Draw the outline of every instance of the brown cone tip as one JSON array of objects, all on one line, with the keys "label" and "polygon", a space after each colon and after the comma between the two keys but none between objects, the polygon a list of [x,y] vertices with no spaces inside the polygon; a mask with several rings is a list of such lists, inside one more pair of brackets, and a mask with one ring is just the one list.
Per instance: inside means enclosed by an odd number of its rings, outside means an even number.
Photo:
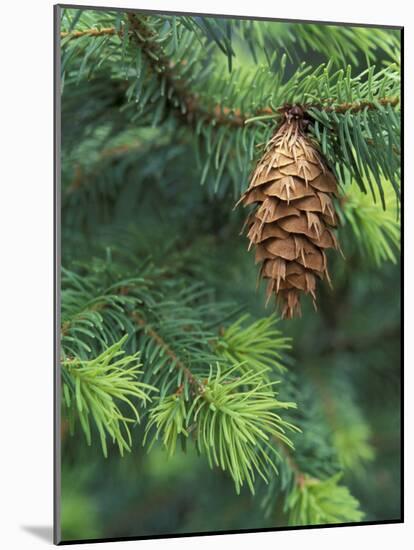
[{"label": "brown cone tip", "polygon": [[285,110],[283,122],[267,145],[265,152],[252,174],[249,187],[239,200],[244,206],[255,205],[255,210],[250,213],[245,225],[250,248],[256,248],[256,262],[261,263],[260,276],[268,280],[266,304],[274,294],[281,306],[283,318],[290,318],[301,315],[300,296],[309,293],[316,309],[316,285],[318,279],[327,279],[330,284],[325,250],[331,248],[339,249],[339,245],[333,230],[337,225],[337,216],[332,198],[338,194],[337,181],[314,143],[306,136],[304,114],[300,107],[294,106]]}]

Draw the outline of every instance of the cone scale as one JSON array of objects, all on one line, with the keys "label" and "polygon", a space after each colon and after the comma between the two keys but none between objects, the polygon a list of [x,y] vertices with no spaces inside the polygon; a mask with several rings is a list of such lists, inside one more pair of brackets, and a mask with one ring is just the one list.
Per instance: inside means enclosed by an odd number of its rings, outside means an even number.
[{"label": "cone scale", "polygon": [[332,198],[338,193],[336,178],[327,166],[315,143],[306,134],[307,121],[301,108],[294,106],[284,110],[284,120],[268,144],[251,177],[249,187],[237,204],[255,205],[255,209],[249,214],[245,224],[250,248],[255,247],[256,262],[261,264],[259,276],[268,280],[266,305],[274,295],[281,306],[283,318],[290,318],[301,315],[300,299],[302,294],[310,295],[316,309],[316,287],[318,279],[330,281],[327,266],[326,250],[330,248],[340,249],[333,230],[337,225],[337,216]]}]

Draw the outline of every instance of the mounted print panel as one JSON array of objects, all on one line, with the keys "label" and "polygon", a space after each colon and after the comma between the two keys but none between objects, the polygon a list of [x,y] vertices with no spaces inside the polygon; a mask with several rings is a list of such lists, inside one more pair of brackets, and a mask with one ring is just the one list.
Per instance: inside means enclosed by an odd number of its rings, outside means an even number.
[{"label": "mounted print panel", "polygon": [[66,543],[396,522],[401,522],[401,387],[400,236],[401,214],[400,84],[401,28],[135,11],[121,9],[56,6],[56,233],[57,257],[55,543]]}]

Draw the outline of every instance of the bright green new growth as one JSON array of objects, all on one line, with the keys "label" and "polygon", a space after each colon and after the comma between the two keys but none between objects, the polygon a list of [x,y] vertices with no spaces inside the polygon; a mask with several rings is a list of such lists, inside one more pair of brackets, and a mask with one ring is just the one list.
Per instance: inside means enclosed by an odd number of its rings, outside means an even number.
[{"label": "bright green new growth", "polygon": [[261,373],[252,371],[240,374],[239,364],[222,373],[219,365],[210,369],[210,375],[200,386],[198,393],[191,404],[186,401],[182,391],[161,400],[158,405],[151,410],[150,419],[147,425],[147,435],[155,425],[156,430],[151,445],[160,437],[170,456],[175,452],[178,437],[193,438],[200,453],[206,455],[211,468],[217,466],[231,474],[238,494],[245,481],[254,495],[254,483],[256,473],[267,482],[267,471],[269,466],[277,474],[276,461],[281,458],[274,445],[279,442],[288,447],[294,448],[286,432],[298,429],[274,411],[295,407],[294,403],[279,402],[273,387],[277,382],[265,382]]},{"label": "bright green new growth", "polygon": [[283,403],[277,400],[272,386],[276,383],[265,383],[260,373],[251,372],[238,376],[237,366],[223,375],[218,367],[216,372],[212,371],[206,383],[204,392],[195,399],[187,417],[190,422],[193,414],[197,428],[196,437],[198,450],[206,454],[211,467],[214,464],[230,472],[238,493],[245,480],[253,494],[254,488],[255,471],[267,482],[266,468],[269,464],[277,473],[275,458],[279,455],[272,444],[272,439],[292,447],[292,444],[285,431],[296,429],[293,425],[282,419],[275,411],[295,407],[294,403]]},{"label": "bright green new growth", "polygon": [[369,428],[361,419],[359,422],[350,423],[342,426],[333,432],[333,444],[337,451],[339,460],[342,467],[345,471],[361,474],[364,472],[366,462],[373,461],[375,454],[372,446],[369,442],[371,435]]},{"label": "bright green new growth", "polygon": [[146,433],[142,443],[145,444],[149,433],[155,427],[156,430],[147,451],[150,451],[156,441],[161,437],[164,446],[169,456],[171,456],[175,453],[177,444],[179,437],[188,437],[188,432],[186,428],[187,424],[187,415],[186,402],[181,392],[178,392],[170,396],[165,397],[161,400],[151,409],[146,428]]},{"label": "bright green new growth", "polygon": [[291,339],[283,336],[282,332],[276,328],[278,319],[274,316],[271,316],[255,321],[245,328],[244,326],[249,317],[248,315],[244,315],[227,328],[219,339],[217,346],[218,351],[231,363],[239,365],[239,369],[249,372],[251,368],[258,372],[263,373],[277,369],[282,373],[285,368],[282,361],[282,353],[286,350],[291,349]]},{"label": "bright green new growth", "polygon": [[[129,335],[125,335],[120,341],[114,344],[92,360],[83,360],[76,358],[62,360],[62,367],[64,404],[73,417],[75,410],[89,445],[92,443],[91,420],[99,432],[103,453],[107,456],[107,437],[117,444],[121,455],[125,451],[130,451],[132,440],[129,424],[133,424],[141,421],[136,402],[146,403],[151,401],[149,391],[157,391],[154,387],[138,381],[138,377],[141,373],[138,362],[139,352],[129,356],[121,349]],[[120,403],[125,403],[129,412],[122,412]]]},{"label": "bright green new growth", "polygon": [[[291,442],[285,432],[296,428],[275,412],[293,407],[294,403],[284,403],[277,400],[273,387],[277,382],[269,377],[283,370],[281,353],[290,347],[288,338],[275,328],[278,319],[270,317],[247,324],[248,318],[244,315],[223,330],[214,320],[218,313],[224,319],[227,307],[208,302],[209,292],[197,285],[177,286],[170,281],[172,272],[164,273],[146,261],[140,270],[128,268],[129,257],[122,248],[114,253],[107,252],[107,261],[93,260],[86,278],[64,269],[66,303],[63,309],[62,345],[67,357],[63,360],[64,390],[70,412],[78,415],[89,444],[91,440],[90,415],[101,436],[103,452],[107,453],[105,430],[117,443],[121,453],[131,450],[130,422],[140,420],[138,410],[126,396],[138,397],[144,406],[152,401],[144,391],[159,390],[160,396],[147,410],[144,445],[154,429],[149,450],[159,438],[170,456],[175,453],[178,439],[194,438],[199,453],[206,456],[211,467],[218,466],[230,473],[238,492],[245,481],[253,493],[255,473],[266,479],[268,465],[275,473],[278,442],[291,447]],[[121,348],[126,342],[127,334],[107,349],[107,342],[122,331],[124,327],[132,327],[140,351],[115,360],[122,353]],[[116,403],[125,401],[132,409],[134,419],[123,417]],[[75,350],[86,356],[103,348],[94,360],[68,358]],[[137,358],[137,353],[145,366],[144,373],[131,365]],[[89,326],[95,322],[98,337],[94,338]],[[245,326],[239,338],[235,330],[240,325]],[[68,376],[74,379],[72,383],[65,382]],[[133,379],[132,375],[140,377],[140,383]],[[73,386],[75,398],[68,392]],[[212,439],[205,439],[207,432]]]},{"label": "bright green new growth", "polygon": [[399,204],[393,189],[389,182],[382,180],[386,210],[381,204],[373,202],[371,197],[363,192],[355,185],[347,185],[341,191],[341,206],[339,213],[343,220],[344,224],[349,225],[362,253],[370,258],[378,267],[385,261],[396,263],[400,246]]},{"label": "bright green new growth", "polygon": [[305,525],[322,525],[332,523],[336,524],[361,521],[364,515],[359,508],[359,503],[350,493],[346,487],[338,484],[342,475],[339,473],[324,481],[322,481],[306,478],[296,485],[295,489],[291,492],[286,501],[286,508],[289,513],[289,524],[294,526]]}]

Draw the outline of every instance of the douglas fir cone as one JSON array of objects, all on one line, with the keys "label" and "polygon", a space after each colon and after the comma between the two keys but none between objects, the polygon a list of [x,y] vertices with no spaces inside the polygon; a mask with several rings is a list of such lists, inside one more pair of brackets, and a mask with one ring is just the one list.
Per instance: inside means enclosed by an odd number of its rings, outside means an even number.
[{"label": "douglas fir cone", "polygon": [[255,203],[256,207],[246,220],[250,242],[249,249],[254,244],[256,252],[256,263],[261,261],[260,276],[268,280],[266,304],[272,295],[276,295],[282,307],[282,316],[287,319],[301,314],[300,297],[302,293],[310,294],[316,309],[316,280],[326,278],[330,284],[325,249],[330,248],[340,249],[332,228],[337,225],[337,217],[331,196],[337,195],[337,181],[325,163],[315,144],[305,134],[307,123],[301,108],[294,106],[285,110],[282,124],[267,145],[265,152],[253,173],[248,190],[242,196],[239,202],[246,206]]}]

